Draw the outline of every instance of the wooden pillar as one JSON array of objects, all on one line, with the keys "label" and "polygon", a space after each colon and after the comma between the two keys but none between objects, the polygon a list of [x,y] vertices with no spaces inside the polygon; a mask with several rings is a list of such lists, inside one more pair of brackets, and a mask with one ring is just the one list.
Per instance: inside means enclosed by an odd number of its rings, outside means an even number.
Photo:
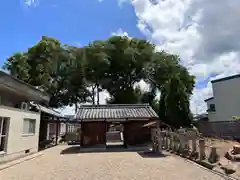
[{"label": "wooden pillar", "polygon": [[58,142],[59,130],[59,128],[60,122],[59,117],[57,117],[56,126],[56,136],[55,143],[57,146]]},{"label": "wooden pillar", "polygon": [[105,121],[105,145],[107,149],[107,138],[108,124],[106,118]]},{"label": "wooden pillar", "polygon": [[65,136],[64,141],[66,144],[68,141],[68,119],[65,119],[64,124],[65,122],[65,133],[64,138]]},{"label": "wooden pillar", "polygon": [[83,140],[84,136],[84,124],[82,120],[81,121],[81,133],[80,146],[82,147],[84,145],[83,142],[84,138]]},{"label": "wooden pillar", "polygon": [[66,127],[65,134],[65,139],[67,139],[68,129],[68,121],[67,119],[65,123],[66,123],[65,129]]},{"label": "wooden pillar", "polygon": [[152,150],[154,153],[156,149],[155,146],[155,130],[153,127],[151,130],[151,140],[152,146]]},{"label": "wooden pillar", "polygon": [[127,148],[127,139],[126,128],[128,119],[126,119],[126,121],[124,123],[124,127],[123,136],[124,142],[123,145],[124,143],[124,148]]},{"label": "wooden pillar", "polygon": [[[47,126],[48,130],[47,131],[47,139],[52,141],[53,139],[53,137],[50,137],[50,133],[52,132],[51,126],[52,127],[51,125],[54,121],[54,116],[48,116],[51,120],[47,122]],[[54,143],[53,141],[52,143]]]}]

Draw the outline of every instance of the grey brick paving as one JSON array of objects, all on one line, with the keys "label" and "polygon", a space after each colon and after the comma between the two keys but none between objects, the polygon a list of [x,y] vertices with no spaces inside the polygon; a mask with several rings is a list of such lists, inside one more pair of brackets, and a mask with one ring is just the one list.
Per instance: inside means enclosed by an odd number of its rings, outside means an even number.
[{"label": "grey brick paving", "polygon": [[159,158],[144,158],[135,152],[123,152],[101,153],[80,153],[60,155],[60,152],[67,146],[58,146],[44,152],[44,155],[0,171],[0,180],[83,180],[81,179],[88,180],[209,180],[223,180],[224,178],[201,168],[180,158],[174,156],[170,156]]}]

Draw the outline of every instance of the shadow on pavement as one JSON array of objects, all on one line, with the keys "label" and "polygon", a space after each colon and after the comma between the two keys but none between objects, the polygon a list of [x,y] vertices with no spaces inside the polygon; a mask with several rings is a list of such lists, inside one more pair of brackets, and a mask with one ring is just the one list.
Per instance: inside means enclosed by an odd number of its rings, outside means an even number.
[{"label": "shadow on pavement", "polygon": [[143,158],[162,158],[167,156],[168,155],[159,152],[157,153],[158,152],[147,151],[143,151],[141,152],[137,152],[138,154],[139,155]]},{"label": "shadow on pavement", "polygon": [[105,147],[86,147],[82,148],[79,146],[71,146],[67,148],[63,150],[62,150],[60,154],[64,155],[71,154],[88,153],[101,153],[126,152],[135,152],[143,158],[156,158],[165,157],[167,156],[161,153],[155,153],[151,151],[150,151],[148,147],[135,147],[125,148],[121,146],[108,146],[107,148]]}]

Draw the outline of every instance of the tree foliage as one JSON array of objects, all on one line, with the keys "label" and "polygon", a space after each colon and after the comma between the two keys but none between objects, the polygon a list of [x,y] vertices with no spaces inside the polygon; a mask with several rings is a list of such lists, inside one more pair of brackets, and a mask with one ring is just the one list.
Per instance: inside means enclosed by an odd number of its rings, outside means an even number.
[{"label": "tree foliage", "polygon": [[[167,53],[163,51],[159,52],[155,52],[155,46],[149,42],[141,39],[116,36],[113,36],[106,40],[94,41],[83,47],[77,47],[64,45],[54,38],[44,37],[35,45],[24,52],[15,54],[8,58],[4,66],[12,75],[30,84],[47,92],[52,96],[49,105],[52,107],[59,107],[67,105],[75,105],[76,109],[79,103],[91,102],[93,104],[99,104],[99,94],[104,90],[110,93],[110,98],[106,103],[123,104],[149,103],[159,115],[161,120],[175,127],[185,126],[189,126],[191,122],[189,104],[189,100],[194,87],[194,77],[189,74],[186,68],[180,65],[180,60],[178,56]],[[149,85],[149,90],[143,91],[140,87],[135,85],[142,79]],[[156,98],[159,92],[161,93],[160,99]]]}]

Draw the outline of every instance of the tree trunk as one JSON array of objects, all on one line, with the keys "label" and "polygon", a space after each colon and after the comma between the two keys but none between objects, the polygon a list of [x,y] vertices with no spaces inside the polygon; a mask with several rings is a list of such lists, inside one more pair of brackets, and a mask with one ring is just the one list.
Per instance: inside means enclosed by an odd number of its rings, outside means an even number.
[{"label": "tree trunk", "polygon": [[92,86],[92,104],[95,105],[95,86]]},{"label": "tree trunk", "polygon": [[76,114],[78,110],[78,106],[76,102],[75,104],[75,114]]},{"label": "tree trunk", "polygon": [[97,85],[97,103],[99,106],[100,101],[99,103],[100,100],[99,93],[99,85]]}]

